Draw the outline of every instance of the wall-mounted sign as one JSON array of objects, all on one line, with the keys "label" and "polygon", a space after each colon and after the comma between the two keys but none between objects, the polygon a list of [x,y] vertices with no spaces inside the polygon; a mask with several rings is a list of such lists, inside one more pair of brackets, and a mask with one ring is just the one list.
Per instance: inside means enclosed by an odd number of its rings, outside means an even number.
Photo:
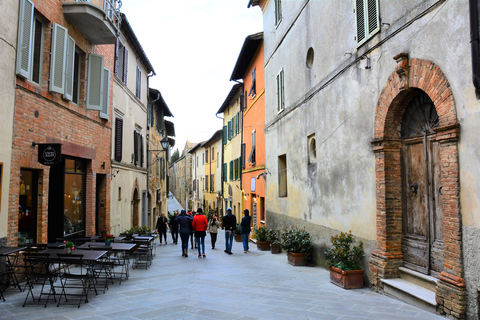
[{"label": "wall-mounted sign", "polygon": [[61,163],[61,144],[59,143],[49,143],[45,144],[37,144],[38,146],[38,162],[44,165],[50,166],[55,165]]},{"label": "wall-mounted sign", "polygon": [[253,177],[251,179],[251,192],[255,192],[256,186],[256,179],[257,178]]}]

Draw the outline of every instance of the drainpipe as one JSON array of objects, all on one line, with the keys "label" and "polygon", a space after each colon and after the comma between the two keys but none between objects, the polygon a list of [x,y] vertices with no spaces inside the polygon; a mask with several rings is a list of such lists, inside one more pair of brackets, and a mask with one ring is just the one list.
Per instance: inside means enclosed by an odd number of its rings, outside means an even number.
[{"label": "drainpipe", "polygon": [[478,13],[478,0],[469,0],[470,25],[470,35],[472,66],[472,76],[473,84],[476,90],[480,90],[480,75],[479,38]]},{"label": "drainpipe", "polygon": [[[149,129],[148,131],[149,125],[149,115],[150,117],[148,110],[148,101],[147,104],[147,114],[146,135],[146,154],[147,158],[146,161],[147,167],[146,182],[147,198],[147,202],[144,206],[145,210],[142,214],[142,226],[148,226],[149,221],[148,220],[148,210],[150,209],[148,205],[148,199],[150,194],[149,183],[149,167],[148,169],[149,163],[148,164],[149,155]],[[154,71],[151,71],[147,76],[147,102],[149,99],[149,90],[150,88],[149,83],[150,77],[156,75]]]},{"label": "drainpipe", "polygon": [[224,197],[223,199],[224,191],[224,176],[223,178],[224,173],[223,166],[224,157],[224,153],[223,134],[224,118],[218,116],[218,112],[216,115],[216,117],[222,120],[222,139],[221,158],[221,165],[222,163],[221,172],[221,195],[220,200],[222,203],[222,207],[224,211],[222,213],[224,216],[224,212],[226,209],[224,205]]}]

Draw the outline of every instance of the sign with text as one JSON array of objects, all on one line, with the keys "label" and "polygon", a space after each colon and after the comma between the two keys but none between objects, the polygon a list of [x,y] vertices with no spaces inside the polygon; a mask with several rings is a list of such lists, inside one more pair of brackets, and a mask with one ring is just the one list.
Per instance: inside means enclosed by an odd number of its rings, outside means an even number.
[{"label": "sign with text", "polygon": [[38,162],[44,165],[50,166],[55,165],[61,163],[61,144],[59,143],[47,143],[45,144],[38,144]]}]

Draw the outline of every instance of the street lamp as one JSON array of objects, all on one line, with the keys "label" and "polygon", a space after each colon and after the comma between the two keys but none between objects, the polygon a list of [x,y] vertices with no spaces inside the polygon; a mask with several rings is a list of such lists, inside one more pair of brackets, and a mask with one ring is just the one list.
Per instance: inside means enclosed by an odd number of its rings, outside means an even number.
[{"label": "street lamp", "polygon": [[165,151],[167,150],[169,143],[169,141],[167,137],[164,137],[160,142],[162,147],[164,150]]}]

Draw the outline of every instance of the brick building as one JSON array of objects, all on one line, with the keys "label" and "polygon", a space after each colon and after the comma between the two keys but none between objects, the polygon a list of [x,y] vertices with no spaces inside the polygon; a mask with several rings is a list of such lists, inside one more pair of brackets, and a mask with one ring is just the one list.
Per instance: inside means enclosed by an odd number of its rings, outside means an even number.
[{"label": "brick building", "polygon": [[115,0],[93,0],[89,2],[32,0],[19,0],[19,26],[16,65],[16,81],[13,128],[12,153],[10,175],[7,240],[9,245],[20,243],[47,243],[65,236],[93,235],[101,228],[109,228],[110,187],[110,151],[112,123],[111,106],[112,80],[111,76],[114,65],[114,45],[118,29],[118,14]]}]

